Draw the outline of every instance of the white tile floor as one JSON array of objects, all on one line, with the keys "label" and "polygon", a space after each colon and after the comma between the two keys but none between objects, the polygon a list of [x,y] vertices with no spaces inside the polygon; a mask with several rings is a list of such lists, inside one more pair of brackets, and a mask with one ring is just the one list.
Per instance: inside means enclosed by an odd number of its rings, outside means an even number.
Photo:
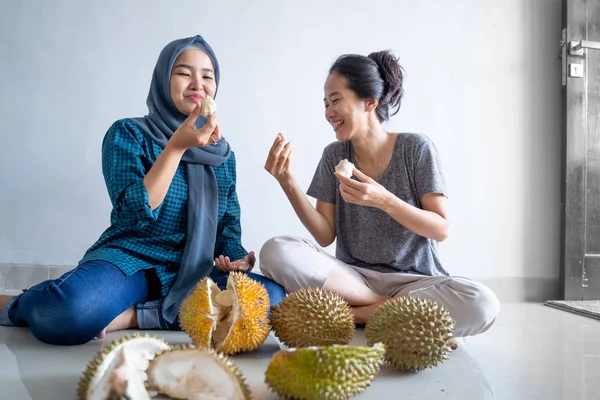
[{"label": "white tile floor", "polygon": [[[466,339],[445,364],[419,373],[400,374],[385,366],[372,385],[358,399],[395,399],[526,400],[600,400],[600,321],[549,308],[537,303],[504,303],[498,322],[484,335]],[[34,339],[27,329],[0,327],[0,399],[13,400],[29,399],[60,400],[76,399],[75,390],[80,373],[88,361],[104,342],[96,341],[78,347],[58,347],[41,344]],[[271,356],[280,347],[272,336],[256,352],[235,356],[234,360],[244,372],[258,399],[277,399],[263,384],[263,374]],[[165,332],[159,335],[176,344],[187,342],[187,337],[181,333]],[[355,344],[365,344],[363,330],[358,330]],[[108,334],[108,340],[118,337],[124,333]]]}]

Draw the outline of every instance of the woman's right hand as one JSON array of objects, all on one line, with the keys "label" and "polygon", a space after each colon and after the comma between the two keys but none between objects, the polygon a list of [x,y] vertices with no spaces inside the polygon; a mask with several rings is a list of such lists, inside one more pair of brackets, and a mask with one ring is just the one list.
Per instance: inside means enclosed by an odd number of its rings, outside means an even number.
[{"label": "woman's right hand", "polygon": [[188,148],[201,147],[218,142],[221,138],[219,128],[216,122],[216,113],[214,113],[208,117],[207,123],[201,129],[196,129],[195,123],[200,114],[201,108],[199,103],[187,118],[173,134],[168,143],[171,148],[181,151],[187,150]]},{"label": "woman's right hand", "polygon": [[281,185],[289,184],[293,179],[290,166],[290,162],[293,149],[291,141],[286,140],[280,133],[275,140],[271,148],[266,161],[265,168],[270,174],[274,176]]}]

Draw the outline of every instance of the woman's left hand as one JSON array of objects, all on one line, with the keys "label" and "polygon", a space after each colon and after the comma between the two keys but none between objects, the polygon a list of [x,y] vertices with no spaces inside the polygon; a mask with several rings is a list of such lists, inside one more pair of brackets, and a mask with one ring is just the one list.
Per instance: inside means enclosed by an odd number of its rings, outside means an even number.
[{"label": "woman's left hand", "polygon": [[390,195],[390,192],[381,185],[371,178],[355,168],[352,173],[362,182],[355,181],[336,172],[334,173],[340,181],[340,192],[342,197],[346,202],[359,205],[374,207],[382,209]]},{"label": "woman's left hand", "polygon": [[241,272],[249,272],[253,269],[256,259],[254,252],[252,250],[246,257],[234,261],[230,261],[229,257],[225,257],[222,255],[215,259],[215,264],[218,269],[224,272],[240,271]]}]

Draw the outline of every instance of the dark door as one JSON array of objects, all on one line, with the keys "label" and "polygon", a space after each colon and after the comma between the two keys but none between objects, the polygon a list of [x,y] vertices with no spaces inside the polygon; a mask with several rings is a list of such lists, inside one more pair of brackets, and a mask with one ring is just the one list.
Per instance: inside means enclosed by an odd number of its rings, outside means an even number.
[{"label": "dark door", "polygon": [[562,77],[563,146],[562,175],[561,278],[565,300],[585,300],[600,299],[600,0],[563,0],[562,53],[563,72]]}]

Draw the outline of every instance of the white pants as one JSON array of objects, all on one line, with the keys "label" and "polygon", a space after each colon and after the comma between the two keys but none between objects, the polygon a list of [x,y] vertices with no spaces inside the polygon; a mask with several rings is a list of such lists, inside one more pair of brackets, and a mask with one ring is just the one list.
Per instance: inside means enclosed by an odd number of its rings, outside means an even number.
[{"label": "white pants", "polygon": [[337,266],[345,268],[360,282],[369,287],[372,291],[385,296],[410,296],[434,300],[443,306],[452,316],[455,322],[455,337],[470,336],[485,332],[494,322],[500,310],[499,300],[491,290],[482,284],[465,278],[444,276],[436,277],[405,273],[383,273],[346,264],[335,258],[311,241],[302,238],[289,236],[280,236],[268,240],[263,246],[260,252],[260,268],[263,274],[283,286],[288,293],[307,287],[322,287],[332,269]]}]

